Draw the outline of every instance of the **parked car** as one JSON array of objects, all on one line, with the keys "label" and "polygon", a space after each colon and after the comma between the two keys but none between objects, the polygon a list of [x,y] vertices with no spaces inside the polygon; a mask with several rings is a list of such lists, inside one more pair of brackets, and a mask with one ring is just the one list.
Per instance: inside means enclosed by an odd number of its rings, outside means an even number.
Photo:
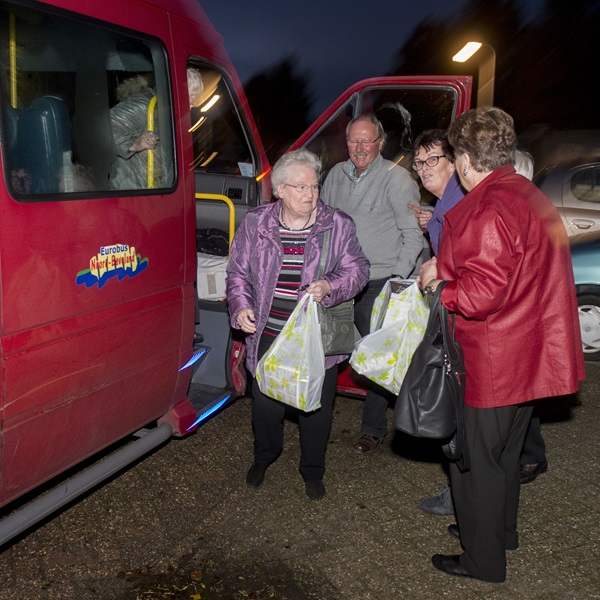
[{"label": "parked car", "polygon": [[600,162],[568,163],[547,166],[538,174],[534,177],[533,181],[545,194],[557,208],[561,216],[571,242],[579,243],[593,239],[600,238]]},{"label": "parked car", "polygon": [[578,308],[584,356],[585,360],[600,361],[600,238],[589,242],[572,245],[571,250],[578,303]]}]

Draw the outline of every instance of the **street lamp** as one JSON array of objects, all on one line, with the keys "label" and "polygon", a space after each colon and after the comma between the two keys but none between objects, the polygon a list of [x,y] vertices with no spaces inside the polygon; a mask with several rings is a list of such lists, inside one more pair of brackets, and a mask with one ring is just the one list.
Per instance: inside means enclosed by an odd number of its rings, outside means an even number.
[{"label": "street lamp", "polygon": [[489,45],[478,42],[468,42],[458,53],[453,56],[453,61],[458,62],[464,62],[468,60],[475,54],[480,51],[478,64],[479,68],[478,73],[478,81],[477,106],[489,105],[493,105],[495,70],[496,54],[493,48]]}]

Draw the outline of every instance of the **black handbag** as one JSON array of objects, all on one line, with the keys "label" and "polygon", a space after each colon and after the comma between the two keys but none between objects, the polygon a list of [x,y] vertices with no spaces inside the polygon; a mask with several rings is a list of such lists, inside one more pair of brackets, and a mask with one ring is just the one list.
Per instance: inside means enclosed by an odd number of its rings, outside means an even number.
[{"label": "black handbag", "polygon": [[445,440],[442,449],[447,458],[454,461],[460,461],[459,466],[465,471],[468,467],[468,456],[466,451],[463,412],[465,384],[464,364],[461,347],[454,337],[454,327],[455,315],[452,315],[452,328],[448,312],[441,302],[441,292],[447,282],[443,281],[436,289],[432,302],[426,330],[422,341],[414,352],[397,399],[394,414],[394,424],[397,429],[412,436]]},{"label": "black handbag", "polygon": [[[322,339],[325,356],[345,354],[351,354],[354,349],[355,342],[354,321],[354,300],[352,299],[326,309],[321,303],[317,303],[317,312],[321,328]],[[324,274],[326,262],[329,251],[331,229],[324,231],[324,240],[320,259],[318,279],[321,279]],[[337,209],[330,208],[331,215]]]}]

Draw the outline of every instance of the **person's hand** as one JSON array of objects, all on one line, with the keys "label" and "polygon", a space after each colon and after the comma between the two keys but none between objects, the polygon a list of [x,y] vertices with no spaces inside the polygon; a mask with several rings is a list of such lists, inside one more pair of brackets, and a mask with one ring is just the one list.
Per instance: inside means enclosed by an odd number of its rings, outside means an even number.
[{"label": "person's hand", "polygon": [[438,258],[434,257],[426,262],[422,264],[420,268],[419,275],[417,278],[417,284],[420,289],[422,289],[433,280],[437,279],[437,259]]},{"label": "person's hand", "polygon": [[255,319],[254,310],[246,308],[239,311],[236,318],[237,323],[241,330],[247,333],[255,333],[256,331]]},{"label": "person's hand", "polygon": [[139,152],[145,150],[151,150],[155,149],[159,141],[159,137],[154,132],[146,131],[136,139],[129,149],[130,152]]},{"label": "person's hand", "polygon": [[411,204],[409,204],[408,207],[415,212],[415,215],[418,221],[419,226],[422,231],[426,233],[427,229],[426,227],[432,216],[432,211],[423,209],[419,206]]},{"label": "person's hand", "polygon": [[315,302],[321,302],[323,298],[331,292],[331,288],[329,284],[326,280],[318,280],[305,287],[306,292],[314,296]]}]

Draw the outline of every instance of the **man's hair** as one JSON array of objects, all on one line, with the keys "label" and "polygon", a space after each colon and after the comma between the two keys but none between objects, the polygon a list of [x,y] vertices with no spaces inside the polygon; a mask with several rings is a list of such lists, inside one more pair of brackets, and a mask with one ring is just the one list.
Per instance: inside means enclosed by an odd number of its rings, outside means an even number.
[{"label": "man's hair", "polygon": [[377,129],[377,139],[381,139],[385,141],[386,135],[383,125],[381,123],[373,113],[367,113],[354,118],[347,124],[346,130],[346,138],[348,138],[349,133],[350,129],[355,122],[365,121],[369,122],[374,125]]}]

